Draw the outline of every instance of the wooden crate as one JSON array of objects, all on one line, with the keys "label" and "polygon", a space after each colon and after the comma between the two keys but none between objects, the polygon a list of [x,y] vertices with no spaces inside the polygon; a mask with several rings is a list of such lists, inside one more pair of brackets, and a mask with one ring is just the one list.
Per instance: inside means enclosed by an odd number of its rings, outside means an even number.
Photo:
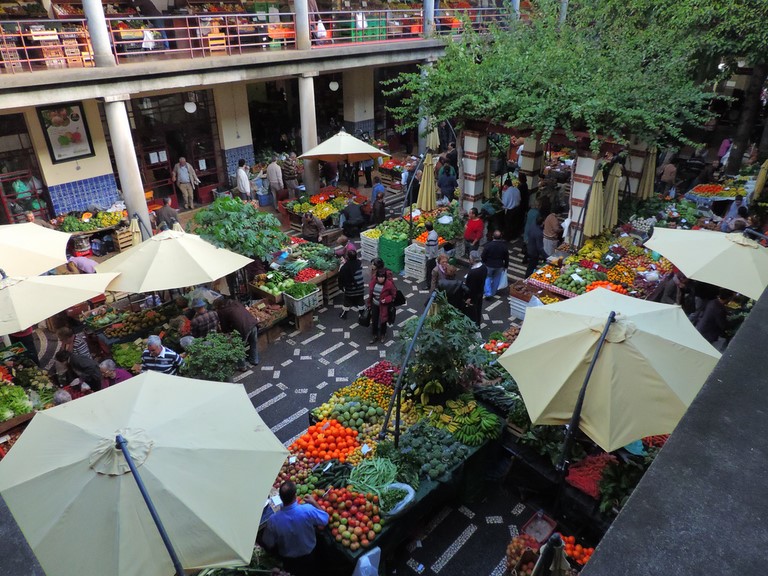
[{"label": "wooden crate", "polygon": [[132,247],[132,234],[129,228],[125,227],[114,231],[113,234],[114,245],[116,250],[118,253],[128,249],[128,248]]}]

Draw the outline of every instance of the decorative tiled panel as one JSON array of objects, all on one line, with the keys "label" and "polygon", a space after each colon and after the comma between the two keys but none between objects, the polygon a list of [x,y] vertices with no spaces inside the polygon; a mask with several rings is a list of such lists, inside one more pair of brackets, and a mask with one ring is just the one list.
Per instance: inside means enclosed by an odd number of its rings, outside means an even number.
[{"label": "decorative tiled panel", "polygon": [[350,134],[355,135],[356,130],[360,130],[362,132],[367,132],[372,139],[374,131],[374,118],[355,122],[351,121],[344,120],[344,129]]},{"label": "decorative tiled panel", "polygon": [[85,210],[92,206],[102,209],[107,209],[120,198],[114,174],[105,175],[48,187],[49,194],[52,202],[55,214],[61,214],[76,210]]},{"label": "decorative tiled panel", "polygon": [[223,151],[225,157],[227,172],[230,175],[235,175],[238,166],[238,162],[241,158],[245,160],[247,165],[250,166],[255,163],[255,159],[254,150],[252,145],[245,146],[229,149]]}]

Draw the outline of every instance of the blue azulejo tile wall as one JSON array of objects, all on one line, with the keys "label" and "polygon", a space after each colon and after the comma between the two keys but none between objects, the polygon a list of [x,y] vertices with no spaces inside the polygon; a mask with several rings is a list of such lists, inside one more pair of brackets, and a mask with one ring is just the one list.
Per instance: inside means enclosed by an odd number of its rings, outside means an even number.
[{"label": "blue azulejo tile wall", "polygon": [[55,214],[61,214],[76,210],[85,210],[93,205],[103,209],[107,209],[120,198],[114,174],[105,175],[48,187],[48,191],[52,202]]},{"label": "blue azulejo tile wall", "polygon": [[238,167],[238,162],[241,158],[245,159],[247,166],[252,166],[255,162],[254,149],[252,145],[245,146],[224,150],[227,172],[228,175],[235,175]]}]

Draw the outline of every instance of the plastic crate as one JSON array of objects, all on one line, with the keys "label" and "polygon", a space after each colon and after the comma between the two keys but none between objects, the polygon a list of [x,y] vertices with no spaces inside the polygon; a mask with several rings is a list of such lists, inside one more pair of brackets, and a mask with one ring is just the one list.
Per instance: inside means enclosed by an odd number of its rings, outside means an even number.
[{"label": "plastic crate", "polygon": [[385,258],[385,256],[390,257],[394,257],[398,255],[402,256],[403,252],[408,246],[408,240],[392,240],[382,236],[379,240],[378,248],[380,257]]},{"label": "plastic crate", "polygon": [[370,260],[378,257],[379,253],[379,239],[375,239],[369,238],[361,234],[360,241],[361,251],[365,260]]},{"label": "plastic crate", "polygon": [[426,272],[426,267],[416,267],[409,265],[407,262],[405,265],[405,276],[416,280],[421,281],[425,280]]},{"label": "plastic crate", "polygon": [[296,316],[301,316],[321,306],[322,301],[321,292],[319,288],[317,290],[300,299],[295,298],[284,292],[283,294],[287,311]]},{"label": "plastic crate", "polygon": [[405,265],[404,260],[404,256],[402,253],[398,256],[385,256],[380,254],[386,268],[390,269],[394,274],[397,274],[404,269]]}]

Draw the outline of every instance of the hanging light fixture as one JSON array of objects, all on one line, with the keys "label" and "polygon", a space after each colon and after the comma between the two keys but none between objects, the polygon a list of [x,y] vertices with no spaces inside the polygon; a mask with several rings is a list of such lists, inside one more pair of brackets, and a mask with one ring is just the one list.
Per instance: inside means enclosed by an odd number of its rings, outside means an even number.
[{"label": "hanging light fixture", "polygon": [[184,103],[183,107],[186,112],[192,114],[197,111],[196,96],[195,92],[191,92],[187,94],[188,100]]},{"label": "hanging light fixture", "polygon": [[328,86],[331,91],[335,92],[339,90],[340,85],[335,79],[330,82]]}]

